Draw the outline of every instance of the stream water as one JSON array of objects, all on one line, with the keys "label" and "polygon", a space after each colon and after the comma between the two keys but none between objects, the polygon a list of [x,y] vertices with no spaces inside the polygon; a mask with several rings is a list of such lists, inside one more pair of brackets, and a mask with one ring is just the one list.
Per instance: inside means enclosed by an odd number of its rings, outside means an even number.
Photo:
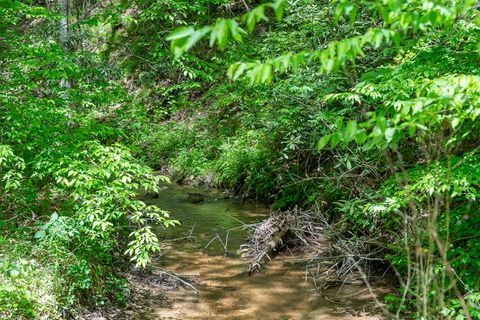
[{"label": "stream water", "polygon": [[[236,254],[237,249],[245,240],[248,231],[242,226],[262,221],[268,214],[268,208],[263,205],[231,199],[223,199],[223,195],[220,191],[176,185],[164,186],[158,198],[146,200],[149,204],[153,204],[171,212],[172,217],[182,222],[182,226],[159,231],[160,238],[171,243],[153,263],[153,270],[162,270],[195,278],[197,293],[186,286],[176,290],[168,291],[152,288],[152,292],[142,302],[142,307],[133,308],[134,319],[380,319],[375,315],[370,315],[369,311],[373,309],[373,301],[367,289],[362,285],[346,285],[319,291],[315,289],[312,281],[305,281],[305,268],[298,263],[300,256],[287,252],[282,253],[267,264],[262,272],[251,276],[245,273],[247,262]],[[380,287],[375,289],[378,295],[382,295],[385,291]],[[207,195],[198,199],[190,194]],[[202,199],[201,203],[191,203]]]}]

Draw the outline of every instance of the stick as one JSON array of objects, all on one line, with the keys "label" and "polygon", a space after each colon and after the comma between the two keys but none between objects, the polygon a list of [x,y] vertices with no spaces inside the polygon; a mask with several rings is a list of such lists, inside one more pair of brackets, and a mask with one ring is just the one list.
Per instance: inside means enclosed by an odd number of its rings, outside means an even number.
[{"label": "stick", "polygon": [[165,274],[174,278],[179,281],[188,286],[197,294],[199,294],[199,291],[191,284],[177,276],[168,272],[164,271],[164,270],[157,267],[152,266],[152,268],[158,270],[160,273]]}]

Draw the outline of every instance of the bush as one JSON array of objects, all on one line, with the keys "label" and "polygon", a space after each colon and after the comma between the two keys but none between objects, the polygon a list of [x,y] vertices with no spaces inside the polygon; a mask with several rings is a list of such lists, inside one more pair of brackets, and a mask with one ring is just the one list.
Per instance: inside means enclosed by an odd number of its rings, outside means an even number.
[{"label": "bush", "polygon": [[53,259],[41,249],[37,248],[23,236],[19,235],[19,238],[9,237],[0,237],[0,318],[5,319],[38,319],[42,318],[57,319],[61,319],[62,302],[59,298],[62,297],[62,286],[63,280],[55,277],[59,275],[55,267],[59,261]]}]

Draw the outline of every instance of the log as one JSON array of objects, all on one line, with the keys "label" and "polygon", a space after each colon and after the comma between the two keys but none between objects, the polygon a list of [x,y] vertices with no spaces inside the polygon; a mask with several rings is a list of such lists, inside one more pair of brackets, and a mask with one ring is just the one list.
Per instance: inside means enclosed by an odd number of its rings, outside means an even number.
[{"label": "log", "polygon": [[258,250],[256,254],[251,261],[247,270],[250,277],[256,271],[260,272],[263,264],[265,264],[270,258],[271,253],[275,252],[283,245],[285,237],[290,228],[290,224],[287,223],[287,219],[283,219],[275,228],[270,234],[269,238]]}]

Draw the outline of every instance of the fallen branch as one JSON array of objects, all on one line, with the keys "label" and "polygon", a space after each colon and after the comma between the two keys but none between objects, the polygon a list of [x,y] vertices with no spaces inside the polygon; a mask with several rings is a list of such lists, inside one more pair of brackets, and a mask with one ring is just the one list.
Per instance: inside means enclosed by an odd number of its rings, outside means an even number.
[{"label": "fallen branch", "polygon": [[181,277],[171,273],[165,271],[157,267],[151,267],[156,270],[161,274],[164,274],[176,280],[189,287],[197,294],[199,293],[197,289],[190,283],[181,278]]},{"label": "fallen branch", "polygon": [[272,258],[269,257],[284,245],[286,236],[290,229],[295,228],[296,217],[293,212],[274,212],[265,220],[257,226],[250,240],[247,244],[241,246],[240,252],[244,258],[250,258],[251,260],[247,269],[249,275],[251,275],[257,271],[261,271],[262,265]]}]

